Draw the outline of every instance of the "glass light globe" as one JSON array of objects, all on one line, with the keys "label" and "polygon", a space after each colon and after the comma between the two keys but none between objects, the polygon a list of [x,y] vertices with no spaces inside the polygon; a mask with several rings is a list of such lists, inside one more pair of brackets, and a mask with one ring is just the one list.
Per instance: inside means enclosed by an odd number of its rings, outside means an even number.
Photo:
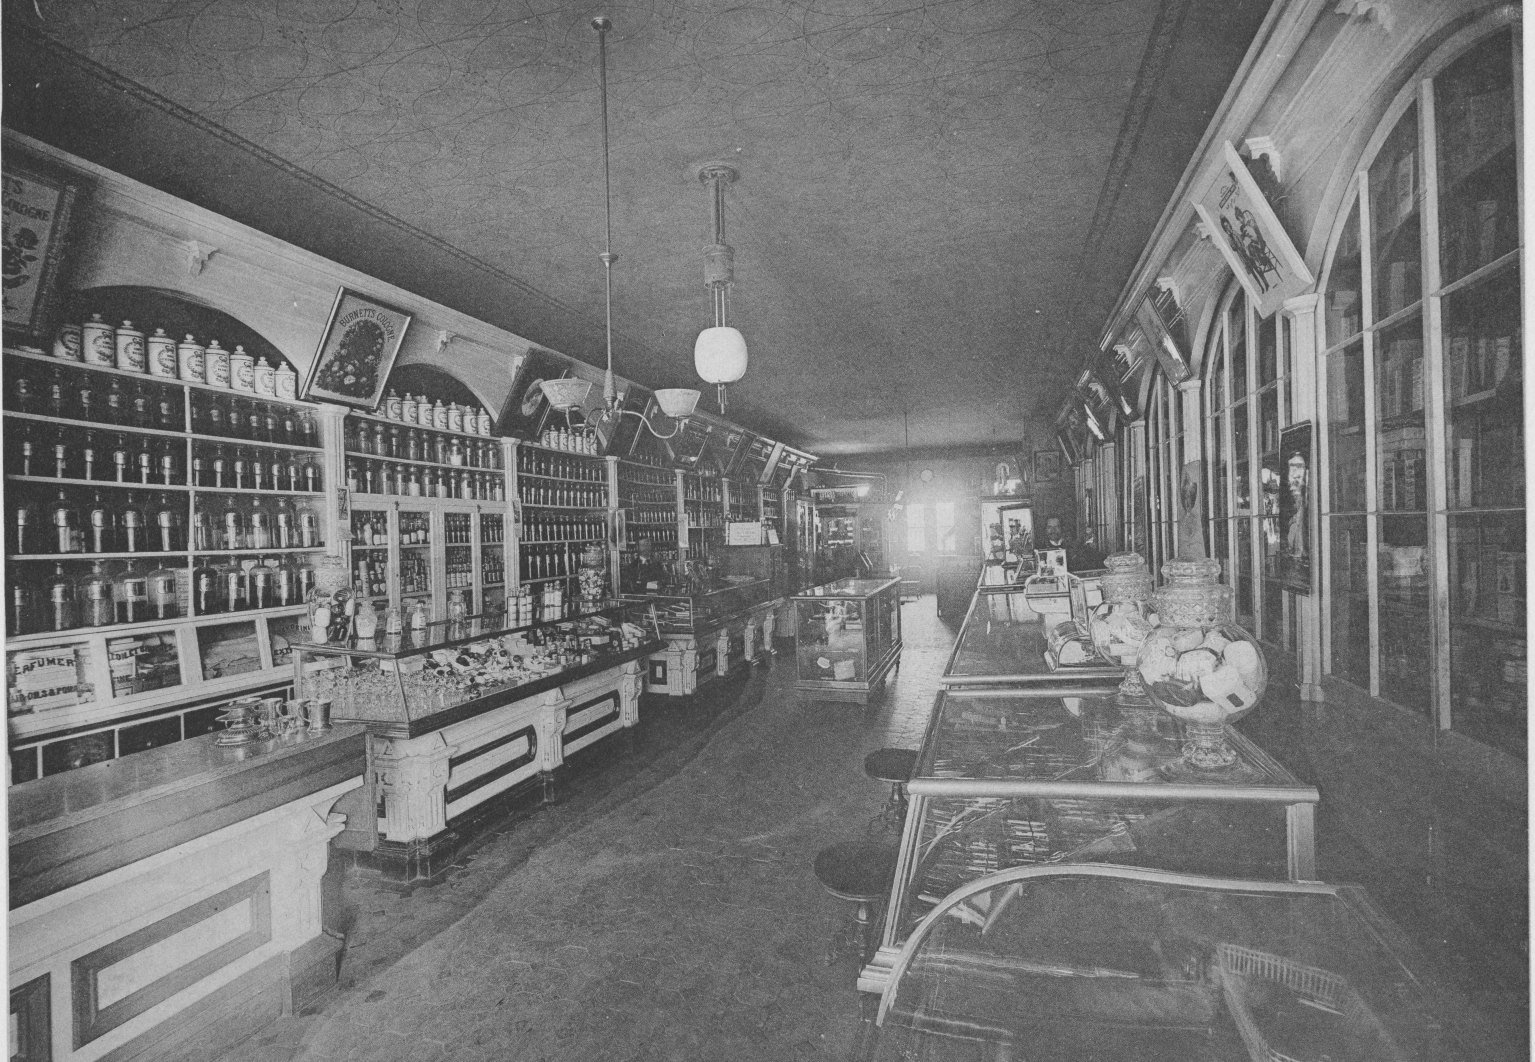
[{"label": "glass light globe", "polygon": [[734,383],[742,378],[747,368],[748,356],[745,340],[740,331],[727,325],[704,328],[696,339],[694,355],[696,372],[704,381],[716,385]]}]

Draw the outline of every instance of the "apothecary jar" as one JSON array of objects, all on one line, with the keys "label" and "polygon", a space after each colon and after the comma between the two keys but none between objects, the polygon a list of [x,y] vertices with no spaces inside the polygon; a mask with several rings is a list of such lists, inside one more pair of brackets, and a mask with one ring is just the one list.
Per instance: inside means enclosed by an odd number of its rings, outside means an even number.
[{"label": "apothecary jar", "polygon": [[1140,649],[1155,627],[1156,618],[1150,604],[1153,588],[1152,579],[1145,561],[1137,552],[1111,554],[1105,561],[1106,573],[1099,580],[1104,601],[1093,611],[1089,621],[1090,634],[1095,651],[1105,662],[1124,669],[1124,677],[1115,700],[1122,706],[1151,706],[1136,666]]},{"label": "apothecary jar", "polygon": [[1185,724],[1184,761],[1199,770],[1229,767],[1237,758],[1225,736],[1225,724],[1241,718],[1255,707],[1266,690],[1268,675],[1263,655],[1253,636],[1232,621],[1232,589],[1216,581],[1221,565],[1213,559],[1173,560],[1163,566],[1164,586],[1151,597],[1159,623],[1144,642],[1137,657],[1137,670],[1153,703]]}]

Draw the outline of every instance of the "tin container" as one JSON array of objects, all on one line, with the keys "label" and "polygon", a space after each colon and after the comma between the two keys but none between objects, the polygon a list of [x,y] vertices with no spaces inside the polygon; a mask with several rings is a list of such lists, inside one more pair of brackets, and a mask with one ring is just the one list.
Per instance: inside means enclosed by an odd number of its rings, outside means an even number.
[{"label": "tin container", "polygon": [[63,324],[59,330],[53,346],[53,356],[62,360],[79,362],[84,360],[82,329],[80,324]]},{"label": "tin container", "polygon": [[229,385],[232,390],[254,394],[254,358],[243,350],[243,346],[237,344],[233,351],[229,356]]},{"label": "tin container", "polygon": [[142,373],[146,371],[146,350],[144,332],[134,328],[131,321],[125,319],[115,332],[115,366],[120,370]]},{"label": "tin container", "polygon": [[187,334],[184,340],[176,345],[177,361],[177,372],[179,379],[185,382],[206,383],[205,366],[205,348],[197,342],[191,334]]},{"label": "tin container", "polygon": [[205,348],[204,357],[207,384],[228,389],[231,385],[230,364],[230,353],[219,344],[218,339],[212,339]]},{"label": "tin container", "polygon": [[153,334],[146,339],[146,357],[149,374],[159,378],[174,380],[178,378],[178,364],[177,345],[173,338],[166,335],[163,328],[156,328]]},{"label": "tin container", "polygon": [[101,314],[93,314],[90,320],[82,325],[82,341],[83,361],[87,364],[110,367],[116,367],[116,352],[115,327],[101,320]]}]

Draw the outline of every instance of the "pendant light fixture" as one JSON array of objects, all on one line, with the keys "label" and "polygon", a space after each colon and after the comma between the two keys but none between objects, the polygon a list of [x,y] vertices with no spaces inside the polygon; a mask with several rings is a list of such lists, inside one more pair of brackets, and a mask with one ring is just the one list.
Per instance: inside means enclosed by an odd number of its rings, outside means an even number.
[{"label": "pendant light fixture", "polygon": [[707,382],[716,384],[719,409],[722,415],[726,408],[726,385],[740,380],[747,369],[748,355],[745,340],[739,330],[727,324],[728,299],[733,280],[733,249],[725,241],[724,188],[739,176],[734,168],[722,163],[710,163],[700,169],[699,180],[710,188],[714,242],[705,252],[705,281],[711,292],[714,325],[702,330],[696,340],[694,354],[696,372]]},{"label": "pendant light fixture", "polygon": [[[612,267],[617,258],[611,249],[612,237],[611,182],[606,65],[606,35],[612,28],[611,18],[597,15],[590,23],[598,35],[605,220],[604,249],[600,257],[604,265],[606,364],[603,389],[603,406],[589,416],[585,427],[591,430],[607,418],[616,419],[625,414],[637,417],[658,438],[671,438],[680,432],[685,421],[694,412],[700,393],[695,389],[659,389],[654,394],[663,414],[677,422],[669,434],[660,434],[642,413],[620,408],[613,368],[612,290]],[[590,392],[591,381],[568,378],[542,381],[541,385],[544,395],[554,409],[564,413],[568,424],[571,413],[582,406]]]}]

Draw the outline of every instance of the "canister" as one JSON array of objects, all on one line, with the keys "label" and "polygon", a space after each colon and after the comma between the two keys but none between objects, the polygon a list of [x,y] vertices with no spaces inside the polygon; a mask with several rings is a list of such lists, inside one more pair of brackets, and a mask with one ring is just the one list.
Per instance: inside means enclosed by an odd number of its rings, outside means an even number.
[{"label": "canister", "polygon": [[448,425],[448,414],[446,409],[439,398],[432,407],[431,414],[431,426],[437,429],[447,429]]},{"label": "canister", "polygon": [[276,398],[292,400],[296,399],[296,371],[284,361],[276,369],[274,374]]},{"label": "canister", "polygon": [[419,424],[419,412],[417,400],[411,393],[407,392],[402,401],[401,408],[401,420],[406,423],[413,424]]},{"label": "canister", "polygon": [[491,435],[491,419],[489,413],[485,408],[481,407],[478,411],[477,416],[477,434],[488,437]]},{"label": "canister", "polygon": [[233,390],[250,393],[254,392],[254,358],[243,350],[243,346],[237,344],[229,357],[229,387]]},{"label": "canister", "polygon": [[92,315],[91,320],[82,324],[82,342],[83,360],[88,364],[101,366],[114,367],[116,363],[116,351],[115,330],[113,326],[103,321],[99,313]]},{"label": "canister", "polygon": [[173,380],[178,378],[178,358],[176,341],[166,334],[163,328],[156,328],[154,333],[146,339],[146,356],[149,373],[156,377]]},{"label": "canister", "polygon": [[225,388],[231,387],[230,364],[230,356],[228,351],[223,348],[216,338],[209,341],[204,354],[206,381],[209,385]]},{"label": "canister", "polygon": [[136,372],[144,372],[146,368],[146,353],[144,332],[134,328],[131,321],[125,319],[116,330],[115,339],[115,366],[120,370]]},{"label": "canister", "polygon": [[253,372],[253,389],[257,395],[271,397],[275,397],[275,370],[263,356],[256,362]]},{"label": "canister", "polygon": [[78,362],[84,359],[81,324],[75,323],[69,323],[61,326],[56,337],[53,349],[53,356],[59,359]]},{"label": "canister", "polygon": [[177,370],[180,381],[202,383],[206,382],[205,369],[204,347],[196,341],[192,334],[187,334],[184,340],[177,344]]},{"label": "canister", "polygon": [[398,420],[402,419],[402,401],[397,392],[392,388],[385,399],[384,414],[389,419]]},{"label": "canister", "polygon": [[463,408],[456,403],[450,403],[447,412],[447,428],[452,431],[461,432],[465,431],[464,413]]}]

